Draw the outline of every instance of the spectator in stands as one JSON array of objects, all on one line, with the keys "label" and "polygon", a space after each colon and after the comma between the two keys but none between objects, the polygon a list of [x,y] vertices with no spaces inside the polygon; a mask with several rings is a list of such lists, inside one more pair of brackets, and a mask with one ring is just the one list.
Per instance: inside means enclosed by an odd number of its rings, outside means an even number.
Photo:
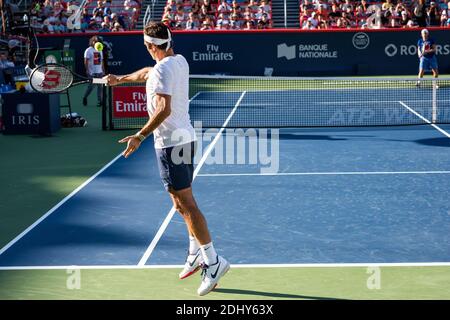
[{"label": "spectator in stands", "polygon": [[360,4],[364,12],[367,13],[369,7],[369,3],[368,5],[367,0],[361,0],[361,3]]},{"label": "spectator in stands", "polygon": [[233,0],[231,5],[232,11],[238,12],[240,13],[242,9],[237,0]]},{"label": "spectator in stands", "polygon": [[212,20],[209,16],[206,16],[203,22],[200,30],[214,30],[214,24]]},{"label": "spectator in stands", "polygon": [[204,5],[203,4],[200,10],[199,17],[200,21],[203,21],[208,17],[212,20],[216,19],[215,18],[214,14],[212,12],[208,11],[208,7]]},{"label": "spectator in stands", "polygon": [[259,7],[263,9],[263,12],[271,14],[271,7],[267,2],[266,0],[261,0],[260,6]]},{"label": "spectator in stands", "polygon": [[361,20],[365,20],[367,18],[367,14],[366,13],[361,5],[358,5],[356,8],[354,16],[355,20],[357,25],[361,26],[360,22]]},{"label": "spectator in stands", "polygon": [[306,20],[306,21],[303,27],[301,28],[304,30],[312,30],[317,28],[312,24],[312,23],[310,19]]},{"label": "spectator in stands", "polygon": [[177,8],[177,10],[174,19],[175,23],[175,27],[174,28],[179,30],[181,29],[185,29],[186,27],[186,17],[183,6],[181,5],[180,4]]},{"label": "spectator in stands", "polygon": [[258,4],[256,0],[250,0],[248,5],[248,9],[249,8],[251,12],[255,13],[258,12]]},{"label": "spectator in stands", "polygon": [[199,1],[195,0],[192,4],[191,11],[192,12],[196,15],[200,12],[200,8],[201,8]]},{"label": "spectator in stands", "polygon": [[1,52],[0,55],[0,70],[3,70],[8,68],[12,68],[15,66],[13,62],[8,59],[8,53],[6,52]]},{"label": "spectator in stands", "polygon": [[101,24],[101,28],[97,31],[100,32],[109,32],[111,31],[109,25],[110,24],[106,22],[102,22]]},{"label": "spectator in stands", "polygon": [[103,3],[103,1],[99,0],[97,2],[97,6],[93,9],[92,14],[95,16],[97,12],[101,12],[103,15],[104,11],[104,8],[105,10]]},{"label": "spectator in stands", "polygon": [[408,23],[410,20],[410,18],[407,11],[405,10],[401,12],[401,17],[399,21],[399,23],[400,27],[405,28],[406,28]]},{"label": "spectator in stands", "polygon": [[111,32],[123,32],[124,30],[120,23],[116,22],[115,22],[112,29],[111,28]]},{"label": "spectator in stands", "polygon": [[415,21],[416,24],[420,27],[426,27],[427,25],[427,7],[425,1],[426,0],[418,0],[418,2],[415,6],[413,11],[414,15],[413,17]]},{"label": "spectator in stands", "polygon": [[209,0],[203,0],[203,4],[200,7],[200,8],[205,7],[206,9],[207,14],[210,15],[214,15],[214,12],[215,10],[212,6]]},{"label": "spectator in stands", "polygon": [[383,3],[382,6],[382,11],[386,11],[390,9],[394,6],[391,0],[385,0],[387,1]]},{"label": "spectator in stands", "polygon": [[328,18],[328,13],[326,9],[325,10],[325,5],[321,4],[318,8],[316,12],[317,14],[317,16],[322,16],[322,19],[327,20]]},{"label": "spectator in stands", "polygon": [[412,19],[410,19],[407,24],[407,28],[414,28],[418,27],[417,23]]},{"label": "spectator in stands", "polygon": [[230,17],[230,29],[235,30],[241,29],[242,23],[242,22],[237,14],[232,14]]},{"label": "spectator in stands", "polygon": [[314,6],[314,4],[309,0],[304,0],[304,2],[303,9],[308,12],[309,12],[315,9]]},{"label": "spectator in stands", "polygon": [[250,30],[254,29],[254,21],[250,20],[247,20],[245,23],[244,31],[245,30]]},{"label": "spectator in stands", "polygon": [[257,29],[270,29],[272,26],[267,13],[263,13],[260,19],[257,23]]},{"label": "spectator in stands", "polygon": [[13,69],[15,66],[14,62],[10,59],[7,51],[3,52],[0,52],[0,70],[3,74],[4,78],[6,84],[11,83],[12,83],[13,79]]},{"label": "spectator in stands", "polygon": [[247,6],[244,10],[244,12],[243,17],[245,21],[251,20],[249,21],[254,21],[255,17],[255,15],[250,6]]},{"label": "spectator in stands", "polygon": [[328,29],[328,24],[326,19],[325,17],[324,19],[322,15],[317,15],[318,24],[317,29],[319,29],[323,30],[324,29]]},{"label": "spectator in stands", "polygon": [[65,25],[63,25],[60,19],[56,19],[54,22],[54,26],[53,27],[54,29],[54,33],[63,33],[67,32],[67,29]]},{"label": "spectator in stands", "polygon": [[229,28],[229,24],[230,24],[228,17],[228,16],[223,13],[219,13],[218,18],[216,22],[216,29],[220,30],[227,29]]},{"label": "spectator in stands", "polygon": [[305,11],[301,11],[300,14],[300,28],[304,28],[303,27],[306,23],[306,22],[309,18],[308,13]]},{"label": "spectator in stands", "polygon": [[[351,11],[355,10],[353,9],[353,5],[351,4],[350,0],[345,0],[345,3],[340,6],[341,10],[346,12],[349,7]],[[391,0],[387,0],[389,1]]]},{"label": "spectator in stands", "polygon": [[231,13],[232,9],[230,5],[228,4],[226,0],[221,0],[221,4],[219,6],[217,10],[218,14],[222,14],[229,15]]},{"label": "spectator in stands", "polygon": [[402,1],[403,0],[399,0],[397,3],[396,7],[395,5],[395,10],[397,17],[401,18],[401,12],[405,11],[408,12],[407,8]]},{"label": "spectator in stands", "polygon": [[134,0],[125,0],[124,3],[124,9],[127,11],[135,11],[139,9],[140,7],[139,3]]},{"label": "spectator in stands", "polygon": [[440,26],[443,27],[449,26],[448,25],[448,20],[447,11],[445,10],[443,10],[441,14],[440,21]]},{"label": "spectator in stands", "polygon": [[312,12],[311,14],[311,18],[310,16],[307,21],[310,21],[314,28],[317,28],[319,22],[318,21],[316,18],[316,12]]},{"label": "spectator in stands", "polygon": [[431,1],[433,2],[430,2],[430,6],[427,11],[427,14],[430,26],[439,26],[440,24],[440,13],[438,7],[437,7],[435,2]]},{"label": "spectator in stands", "polygon": [[335,3],[333,3],[331,9],[331,11],[328,16],[329,16],[329,22],[333,25],[337,23],[337,21],[342,15],[341,11],[339,9],[338,5]]},{"label": "spectator in stands", "polygon": [[172,11],[172,7],[169,5],[168,4],[165,8],[164,15],[163,13],[162,21],[167,21],[169,28],[175,27],[174,26],[174,15]]},{"label": "spectator in stands", "polygon": [[353,11],[353,9],[351,6],[347,6],[345,10],[342,14],[342,17],[345,18],[345,19],[350,27],[356,27],[355,19]]},{"label": "spectator in stands", "polygon": [[119,23],[121,28],[124,29],[125,29],[125,24],[122,17],[120,16],[116,13],[112,13],[110,16],[111,18],[111,20],[110,24],[114,27],[116,23]]},{"label": "spectator in stands", "polygon": [[190,12],[188,15],[188,20],[186,23],[186,30],[198,30],[200,25],[199,21],[197,17],[194,13],[195,12]]}]

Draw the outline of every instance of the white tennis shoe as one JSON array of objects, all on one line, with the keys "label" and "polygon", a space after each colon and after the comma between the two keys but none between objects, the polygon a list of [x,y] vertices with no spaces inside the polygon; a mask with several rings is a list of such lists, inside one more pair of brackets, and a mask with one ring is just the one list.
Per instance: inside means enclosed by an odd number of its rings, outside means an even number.
[{"label": "white tennis shoe", "polygon": [[200,249],[198,249],[198,251],[194,254],[189,254],[189,252],[183,269],[179,274],[179,279],[184,279],[188,277],[198,271],[203,260]]},{"label": "white tennis shoe", "polygon": [[209,266],[205,264],[202,265],[202,281],[200,286],[197,291],[198,295],[203,296],[207,294],[211,291],[217,286],[219,279],[227,273],[230,268],[230,263],[221,256],[217,256],[217,262]]}]

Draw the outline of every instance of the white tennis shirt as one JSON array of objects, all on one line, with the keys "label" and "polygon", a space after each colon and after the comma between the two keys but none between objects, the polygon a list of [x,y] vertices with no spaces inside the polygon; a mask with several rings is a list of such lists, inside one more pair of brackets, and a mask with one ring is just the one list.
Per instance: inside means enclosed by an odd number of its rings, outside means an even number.
[{"label": "white tennis shirt", "polygon": [[181,55],[169,56],[159,61],[149,72],[146,84],[147,106],[148,113],[151,118],[156,108],[156,94],[165,94],[171,96],[171,114],[153,131],[155,148],[160,149],[188,143],[196,140],[195,135],[195,131],[191,124],[189,113],[189,66],[185,58]]},{"label": "white tennis shirt", "polygon": [[103,58],[103,53],[96,50],[92,47],[91,46],[85,50],[84,54],[84,58],[88,60],[88,69],[89,75],[98,74],[104,73],[103,72],[102,64]]}]

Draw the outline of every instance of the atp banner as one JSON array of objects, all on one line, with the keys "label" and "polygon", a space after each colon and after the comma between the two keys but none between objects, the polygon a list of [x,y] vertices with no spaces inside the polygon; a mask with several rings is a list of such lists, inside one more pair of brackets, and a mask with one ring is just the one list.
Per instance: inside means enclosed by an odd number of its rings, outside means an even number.
[{"label": "atp banner", "polygon": [[[315,30],[310,31],[291,29],[236,31],[174,31],[173,35],[175,52],[183,55],[190,64],[190,74],[202,74],[288,76],[320,76],[415,75],[418,71],[419,62],[417,52],[417,43],[420,36],[420,28],[405,29]],[[103,33],[104,55],[107,59],[107,71],[116,74],[129,73],[145,66],[155,65],[143,44],[142,32],[119,33]],[[70,42],[70,48],[75,50],[76,69],[78,73],[84,74],[83,53],[88,45],[90,34],[74,34],[39,36],[40,46],[52,49],[60,48],[66,42]],[[450,28],[429,28],[431,38],[435,40],[440,74],[450,73]]]},{"label": "atp banner", "polygon": [[114,118],[140,118],[148,116],[147,109],[146,92],[146,88],[143,86],[118,86],[112,88],[112,114]]}]

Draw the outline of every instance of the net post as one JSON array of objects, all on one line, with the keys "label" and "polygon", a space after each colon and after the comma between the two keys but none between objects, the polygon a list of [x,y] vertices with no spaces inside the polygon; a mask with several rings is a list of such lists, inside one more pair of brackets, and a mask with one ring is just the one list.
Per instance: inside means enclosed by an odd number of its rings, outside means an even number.
[{"label": "net post", "polygon": [[438,80],[434,79],[432,81],[432,121],[430,122],[435,123],[437,122],[437,81]]},{"label": "net post", "polygon": [[109,130],[113,130],[114,129],[113,126],[112,108],[112,87],[110,86],[108,86],[108,104],[107,109],[109,120]]},{"label": "net post", "polygon": [[106,86],[102,86],[102,98],[103,96],[102,103],[102,130],[105,131],[108,129],[107,126],[107,118],[106,114],[107,110],[107,91]]}]

